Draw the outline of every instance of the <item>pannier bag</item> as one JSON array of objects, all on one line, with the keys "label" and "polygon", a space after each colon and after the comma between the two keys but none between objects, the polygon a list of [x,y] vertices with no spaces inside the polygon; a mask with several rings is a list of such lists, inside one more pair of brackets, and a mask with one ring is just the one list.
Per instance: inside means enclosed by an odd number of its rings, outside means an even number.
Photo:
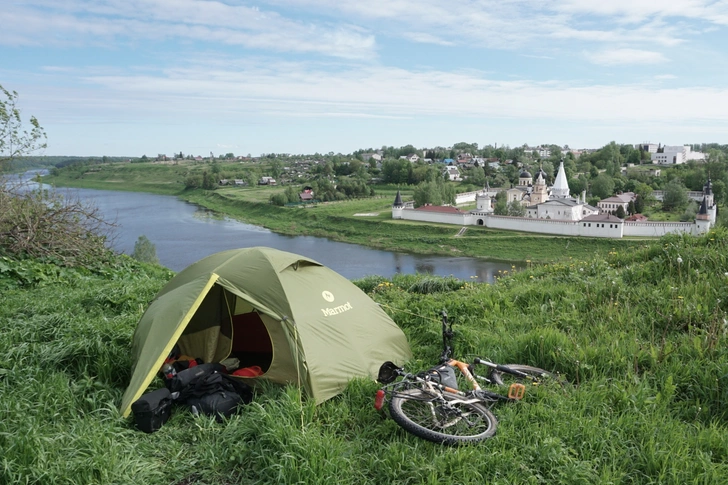
[{"label": "pannier bag", "polygon": [[429,379],[440,384],[454,389],[458,389],[457,378],[455,370],[453,367],[443,364],[431,368],[423,373],[422,377],[429,377]]},{"label": "pannier bag", "polygon": [[161,388],[147,393],[142,396],[130,406],[134,416],[135,423],[137,428],[147,433],[151,433],[157,431],[169,418],[171,414],[172,400],[169,389],[165,388]]}]

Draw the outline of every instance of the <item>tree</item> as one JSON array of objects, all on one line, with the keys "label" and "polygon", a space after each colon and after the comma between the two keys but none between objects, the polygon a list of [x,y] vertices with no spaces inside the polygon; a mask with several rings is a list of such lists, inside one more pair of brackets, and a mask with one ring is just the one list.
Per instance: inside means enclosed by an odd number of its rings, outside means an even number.
[{"label": "tree", "polygon": [[272,194],[270,197],[270,203],[277,206],[284,206],[287,202],[287,198],[285,194],[281,192],[277,192],[279,193]]},{"label": "tree", "polygon": [[610,197],[614,194],[614,180],[608,175],[604,173],[601,173],[594,179],[591,185],[591,194],[595,197],[599,197],[600,199],[604,199]]},{"label": "tree", "polygon": [[284,193],[286,197],[287,203],[291,203],[298,202],[299,200],[299,195],[292,185],[289,185],[284,191]]},{"label": "tree", "polygon": [[712,183],[713,188],[714,198],[716,202],[724,203],[726,199],[726,193],[727,193],[726,189],[727,185],[723,180],[717,180]]},{"label": "tree", "polygon": [[627,213],[630,215],[634,215],[636,212],[636,208],[635,201],[631,200],[628,202]]},{"label": "tree", "polygon": [[616,216],[621,219],[624,219],[626,214],[625,215],[625,210],[623,206],[621,205],[619,205],[615,213]]},{"label": "tree", "polygon": [[202,188],[206,190],[213,190],[218,186],[217,182],[213,176],[206,171],[203,171],[202,178]]},{"label": "tree", "polygon": [[569,186],[571,195],[575,197],[581,195],[582,191],[586,190],[587,186],[586,180],[582,177],[573,178],[568,180],[568,184]]},{"label": "tree", "polygon": [[518,200],[514,200],[507,204],[507,215],[509,216],[524,217],[526,214],[526,209]]},{"label": "tree", "polygon": [[494,215],[508,215],[508,206],[507,195],[505,191],[499,191],[496,195],[496,202],[494,208]]},{"label": "tree", "polygon": [[271,161],[270,166],[270,171],[271,175],[274,179],[278,179],[280,176],[282,172],[282,165],[280,161],[281,160],[275,159]]},{"label": "tree", "polygon": [[665,189],[663,199],[663,210],[669,211],[686,208],[688,201],[687,190],[678,179],[674,179],[665,186]]},{"label": "tree", "polygon": [[135,259],[142,262],[149,263],[158,264],[159,262],[156,252],[156,246],[145,236],[141,234],[135,244],[133,252],[131,256]]},{"label": "tree", "polygon": [[188,175],[185,179],[184,183],[186,188],[194,189],[202,187],[203,181],[202,175],[198,174]]},{"label": "tree", "polygon": [[442,205],[442,197],[436,183],[434,182],[423,182],[416,187],[413,194],[414,201],[416,206],[419,207],[427,204],[438,205]]},{"label": "tree", "polygon": [[25,127],[21,116],[21,112],[17,105],[18,94],[14,91],[8,91],[0,84],[0,132],[0,173],[6,170],[15,158],[33,153],[46,148],[46,134],[36,118],[32,115],[28,121],[31,127]]},{"label": "tree", "polygon": [[480,167],[474,167],[467,173],[467,181],[472,184],[481,187],[485,184],[486,179],[484,170]]}]

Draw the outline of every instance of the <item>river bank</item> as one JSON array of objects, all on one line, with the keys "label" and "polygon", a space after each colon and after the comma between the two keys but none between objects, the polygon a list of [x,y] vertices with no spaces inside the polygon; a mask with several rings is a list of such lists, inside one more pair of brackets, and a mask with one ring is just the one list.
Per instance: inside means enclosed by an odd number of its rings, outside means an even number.
[{"label": "river bank", "polygon": [[[612,251],[624,251],[646,245],[644,240],[623,240],[556,237],[487,229],[482,227],[468,227],[464,234],[459,234],[461,227],[442,224],[430,224],[391,220],[391,206],[396,188],[375,186],[376,197],[333,202],[303,207],[278,207],[267,203],[271,195],[285,187],[227,187],[208,192],[200,189],[184,190],[185,168],[178,166],[143,164],[110,165],[81,174],[63,171],[43,178],[44,183],[57,186],[154,193],[174,196],[241,221],[266,228],[277,233],[294,236],[314,236],[386,250],[422,254],[475,257],[496,261],[516,261],[542,263],[572,259],[588,259],[599,254],[604,255]],[[402,190],[406,197],[412,190]]]}]

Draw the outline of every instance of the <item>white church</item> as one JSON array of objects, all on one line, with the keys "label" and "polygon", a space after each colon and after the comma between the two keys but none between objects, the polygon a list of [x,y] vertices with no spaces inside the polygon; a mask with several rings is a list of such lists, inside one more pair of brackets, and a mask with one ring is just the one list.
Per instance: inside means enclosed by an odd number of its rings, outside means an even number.
[{"label": "white church", "polygon": [[508,203],[516,201],[527,207],[525,217],[502,216],[494,215],[493,206],[494,195],[499,191],[487,187],[475,193],[460,194],[455,198],[458,203],[476,200],[476,210],[463,211],[453,206],[437,206],[427,205],[415,208],[411,204],[403,204],[399,190],[391,210],[393,219],[452,224],[461,226],[476,225],[497,229],[555,235],[616,238],[639,236],[648,237],[658,237],[670,233],[680,233],[701,234],[707,232],[715,222],[717,210],[713,198],[711,183],[709,179],[703,188],[703,198],[695,222],[668,222],[626,221],[608,213],[600,213],[599,209],[586,203],[584,192],[575,198],[571,196],[562,160],[553,186],[547,187],[545,173],[540,169],[534,182],[530,172],[524,171],[520,174],[518,185],[506,190]]}]

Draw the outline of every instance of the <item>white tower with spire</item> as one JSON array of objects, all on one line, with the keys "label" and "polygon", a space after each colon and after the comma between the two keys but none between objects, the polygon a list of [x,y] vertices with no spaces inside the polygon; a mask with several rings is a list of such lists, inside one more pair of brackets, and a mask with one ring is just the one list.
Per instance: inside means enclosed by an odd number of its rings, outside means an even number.
[{"label": "white tower with spire", "polygon": [[493,212],[492,202],[489,194],[490,190],[489,185],[486,180],[486,185],[483,190],[476,194],[476,210],[484,212]]},{"label": "white tower with spire", "polygon": [[398,188],[396,195],[395,200],[392,206],[392,219],[402,219],[402,215],[404,208],[404,203],[403,203],[399,189]]},{"label": "white tower with spire", "polygon": [[556,178],[553,186],[552,187],[551,194],[552,198],[561,198],[561,199],[569,197],[569,188],[568,183],[565,172],[563,160],[561,160]]}]

